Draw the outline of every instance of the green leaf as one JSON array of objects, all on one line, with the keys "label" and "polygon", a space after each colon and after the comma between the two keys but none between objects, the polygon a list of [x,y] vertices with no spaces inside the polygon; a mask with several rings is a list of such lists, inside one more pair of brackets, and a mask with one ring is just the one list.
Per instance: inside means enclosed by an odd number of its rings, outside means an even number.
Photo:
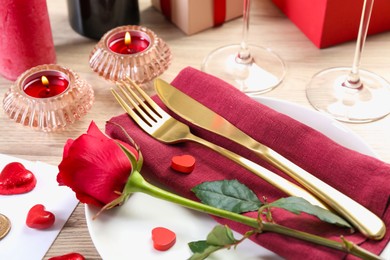
[{"label": "green leaf", "polygon": [[213,228],[213,230],[207,235],[207,240],[203,240],[189,243],[189,246],[194,255],[191,256],[190,260],[200,260],[206,258],[216,251],[230,246],[235,244],[238,240],[235,239],[231,230],[228,226],[218,225]]},{"label": "green leaf", "polygon": [[333,213],[318,206],[313,205],[304,199],[299,197],[290,197],[286,198],[282,198],[269,204],[269,206],[274,207],[281,208],[289,211],[293,213],[298,215],[302,212],[315,216],[321,220],[325,222],[333,224],[344,227],[352,228],[350,224],[343,219],[337,215]]},{"label": "green leaf", "polygon": [[230,228],[226,226],[220,225],[218,225],[214,227],[212,231],[208,234],[206,242],[211,245],[220,246],[224,246],[233,244],[237,242],[237,241],[234,237],[232,232]]},{"label": "green leaf", "polygon": [[189,246],[191,251],[194,253],[201,253],[205,251],[210,245],[208,244],[206,240],[198,240],[200,241],[195,241],[188,243]]},{"label": "green leaf", "polygon": [[195,253],[188,259],[191,260],[201,260],[205,259],[211,255],[213,253],[223,248],[222,246],[216,246],[210,245],[206,243],[203,245],[204,244],[202,243],[206,241],[197,241],[198,242],[193,242],[189,243],[191,249],[191,244],[195,243],[195,244],[199,243],[202,244],[202,245],[192,245],[192,247],[199,247],[199,248],[204,246],[204,247],[203,251],[197,252],[192,251]]},{"label": "green leaf", "polygon": [[223,180],[221,181],[205,182],[195,186],[192,190],[199,199],[205,204],[222,209],[230,211],[236,213],[240,213],[258,210],[262,204],[254,192],[247,187],[236,180]]}]

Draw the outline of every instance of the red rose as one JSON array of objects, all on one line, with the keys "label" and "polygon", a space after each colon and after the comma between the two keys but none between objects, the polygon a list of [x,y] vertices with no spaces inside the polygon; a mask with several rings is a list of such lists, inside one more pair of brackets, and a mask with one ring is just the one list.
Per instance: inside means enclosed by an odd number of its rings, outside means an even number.
[{"label": "red rose", "polygon": [[87,133],[82,135],[75,140],[69,139],[64,147],[63,157],[62,161],[59,165],[59,173],[56,179],[60,185],[65,185],[71,188],[80,202],[101,207],[111,202],[119,197],[124,188],[131,171],[131,164],[129,159],[120,147],[118,143],[124,146],[138,158],[137,150],[126,143],[109,138],[100,131],[94,122],[91,122]]}]

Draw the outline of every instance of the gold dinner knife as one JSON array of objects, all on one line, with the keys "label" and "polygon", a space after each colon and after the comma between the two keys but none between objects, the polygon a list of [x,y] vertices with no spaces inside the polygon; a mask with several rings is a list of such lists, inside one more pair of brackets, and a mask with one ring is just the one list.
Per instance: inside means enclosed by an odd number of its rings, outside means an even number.
[{"label": "gold dinner knife", "polygon": [[[297,181],[310,192],[336,211],[368,238],[378,240],[383,238],[386,232],[386,228],[383,222],[380,218],[363,206],[298,166],[282,156],[270,148],[258,142],[243,132],[224,118],[192,98],[177,89],[161,79],[155,79],[155,87],[158,95],[163,102],[170,110],[195,125],[214,133],[229,139],[241,145],[245,144],[245,146],[264,160],[281,170]],[[213,122],[219,122],[215,125]]]}]

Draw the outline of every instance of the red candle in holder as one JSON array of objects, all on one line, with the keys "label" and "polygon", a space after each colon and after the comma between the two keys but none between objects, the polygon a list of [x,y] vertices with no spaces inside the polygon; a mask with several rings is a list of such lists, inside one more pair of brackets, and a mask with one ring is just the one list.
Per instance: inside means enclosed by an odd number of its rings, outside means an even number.
[{"label": "red candle in holder", "polygon": [[71,70],[56,64],[45,64],[31,68],[20,75],[4,96],[3,107],[6,114],[14,121],[33,128],[47,132],[58,130],[63,128],[79,119],[86,114],[91,107],[94,99],[94,93],[92,87],[85,81],[79,78],[79,76]]},{"label": "red candle in holder", "polygon": [[139,84],[150,84],[151,80],[163,73],[167,69],[170,64],[172,56],[168,45],[152,31],[145,27],[134,25],[128,25],[115,28],[105,33],[101,40],[96,44],[90,55],[89,65],[98,74],[106,79],[116,82],[130,77],[134,81]]},{"label": "red candle in holder", "polygon": [[47,74],[42,76],[38,75],[32,75],[30,80],[24,84],[23,89],[26,94],[32,97],[39,98],[47,98],[55,96],[60,94],[64,92],[68,87],[69,81],[65,75],[59,72],[49,71],[45,72],[45,71],[38,74]]},{"label": "red candle in holder", "polygon": [[108,44],[111,51],[112,51],[119,54],[133,54],[141,52],[148,48],[150,44],[149,40],[143,35],[139,32],[134,31],[132,32],[126,32],[124,36],[120,34],[116,35],[115,35],[110,39]]}]

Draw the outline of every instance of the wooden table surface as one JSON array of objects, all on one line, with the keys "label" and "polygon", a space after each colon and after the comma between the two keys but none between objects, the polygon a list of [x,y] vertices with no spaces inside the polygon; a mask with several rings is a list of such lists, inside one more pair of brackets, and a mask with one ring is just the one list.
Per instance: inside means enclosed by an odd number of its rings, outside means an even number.
[{"label": "wooden table surface", "polygon": [[[7,154],[29,160],[37,160],[56,165],[61,161],[63,146],[67,138],[75,138],[85,132],[92,119],[103,130],[105,121],[123,112],[120,107],[114,100],[109,90],[112,84],[95,74],[90,68],[88,62],[90,53],[96,42],[79,35],[71,29],[68,20],[66,1],[47,0],[58,64],[72,69],[93,86],[95,93],[95,102],[90,112],[80,121],[70,126],[61,132],[47,133],[32,130],[10,121],[4,112],[0,112],[0,153]],[[296,103],[311,109],[305,94],[305,87],[312,75],[318,71],[327,67],[351,65],[355,44],[351,42],[321,50],[315,47],[295,25],[289,20],[272,4],[271,0],[253,1],[249,42],[271,48],[285,60],[288,70],[284,82],[276,89],[263,95]],[[170,82],[186,65],[199,68],[204,57],[214,48],[231,43],[239,43],[242,27],[242,19],[237,19],[229,22],[220,27],[207,30],[192,36],[187,36],[167,20],[151,6],[150,0],[140,0],[141,24],[149,28],[168,43],[173,53],[172,66],[160,77]],[[84,206],[80,204],[76,209],[47,254],[45,258],[73,251],[82,253],[87,259],[101,259],[92,242],[88,232],[84,212]],[[390,116],[378,121],[365,124],[344,124],[361,137],[378,155],[382,160],[390,162]],[[362,67],[374,71],[390,81],[390,32],[368,37],[362,59]],[[12,82],[0,77],[0,95],[2,98]]]}]

